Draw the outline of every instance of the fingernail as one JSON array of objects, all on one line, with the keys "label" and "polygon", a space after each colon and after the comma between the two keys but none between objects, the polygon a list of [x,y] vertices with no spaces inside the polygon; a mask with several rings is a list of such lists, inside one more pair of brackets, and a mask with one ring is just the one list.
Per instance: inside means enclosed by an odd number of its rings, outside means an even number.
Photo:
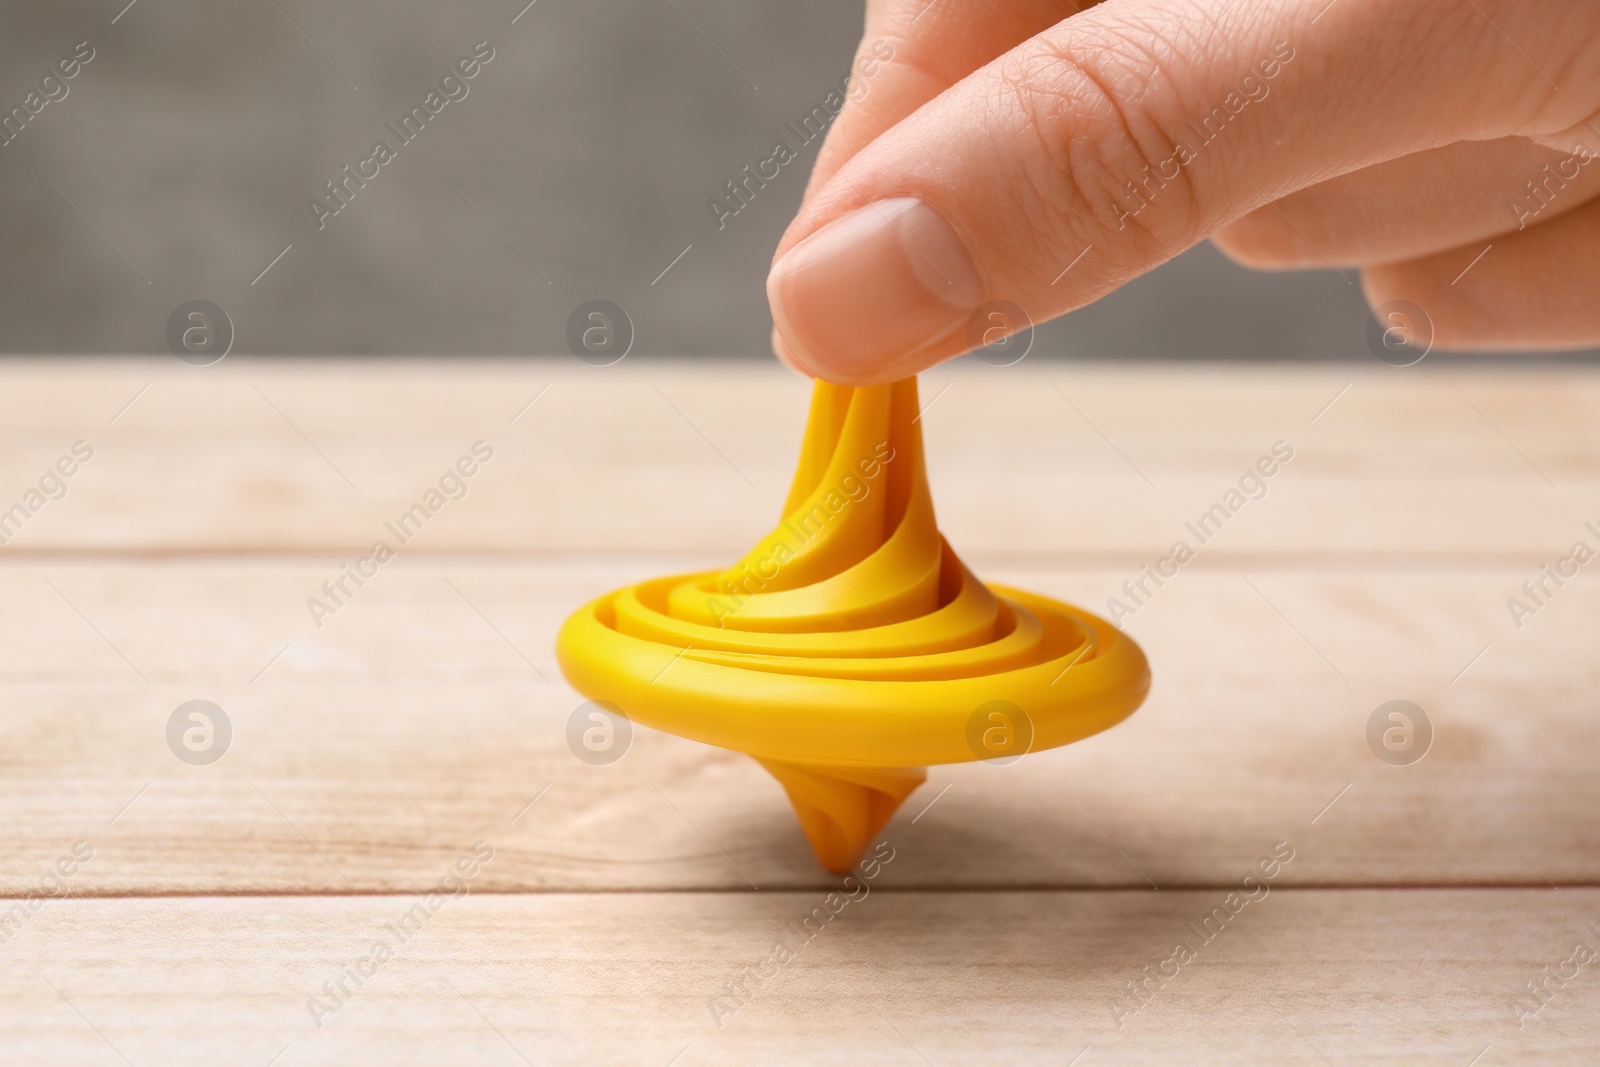
[{"label": "fingernail", "polygon": [[772,269],[767,284],[776,328],[794,360],[819,377],[846,380],[872,377],[906,363],[910,356],[962,329],[983,298],[983,288],[969,253],[953,229],[938,213],[917,198],[899,198],[868,204],[832,222],[791,249]]}]

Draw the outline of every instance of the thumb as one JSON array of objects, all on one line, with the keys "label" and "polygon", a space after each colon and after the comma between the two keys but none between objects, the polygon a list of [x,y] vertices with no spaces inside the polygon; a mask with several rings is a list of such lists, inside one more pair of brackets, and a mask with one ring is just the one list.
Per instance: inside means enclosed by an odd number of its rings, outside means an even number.
[{"label": "thumb", "polygon": [[[1010,302],[1035,322],[1078,308],[1181,252],[1237,218],[1300,188],[1402,155],[1455,142],[1522,135],[1548,140],[1593,118],[1600,103],[1600,8],[1588,0],[1553,0],[1536,6],[1509,0],[1220,0],[1109,0],[1032,38],[963,79],[864,147],[810,198],[782,240],[767,286],[775,325],[793,359],[817,377],[853,385],[892,382],[976,346],[993,300]],[[1569,84],[1558,88],[1545,72],[1560,73]]]}]

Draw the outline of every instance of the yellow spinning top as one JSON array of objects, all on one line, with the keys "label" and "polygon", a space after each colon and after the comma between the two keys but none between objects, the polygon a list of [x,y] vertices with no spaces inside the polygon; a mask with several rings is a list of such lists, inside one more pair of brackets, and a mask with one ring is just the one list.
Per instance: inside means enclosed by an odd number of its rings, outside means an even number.
[{"label": "yellow spinning top", "polygon": [[1076,607],[1025,592],[983,585],[965,566],[938,532],[925,471],[915,378],[885,386],[854,388],[816,382],[800,460],[780,525],[729,570],[654,579],[607,594],[580,608],[562,627],[555,651],[572,686],[654,728],[753,755],[783,785],[822,866],[839,874],[851,868],[904,799],[925,780],[927,765],[1012,756],[1073,742],[1114,725],[1138,707],[1150,687],[1147,661],[1137,645],[1108,622]]}]

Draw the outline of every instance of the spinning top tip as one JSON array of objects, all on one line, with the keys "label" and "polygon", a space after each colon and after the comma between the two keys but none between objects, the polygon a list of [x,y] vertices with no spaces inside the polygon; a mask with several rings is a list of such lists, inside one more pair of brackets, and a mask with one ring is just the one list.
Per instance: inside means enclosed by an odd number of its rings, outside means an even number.
[{"label": "spinning top tip", "polygon": [[832,873],[842,875],[850,871],[905,799],[926,780],[925,768],[861,768],[808,765],[765,759],[757,759],[783,786],[819,862]]}]

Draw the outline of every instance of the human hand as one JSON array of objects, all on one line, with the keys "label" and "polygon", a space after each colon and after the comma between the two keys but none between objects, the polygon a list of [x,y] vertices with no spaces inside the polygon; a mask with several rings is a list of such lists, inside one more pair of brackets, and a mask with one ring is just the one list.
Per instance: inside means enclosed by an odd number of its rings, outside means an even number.
[{"label": "human hand", "polygon": [[1585,0],[1107,0],[1078,12],[1071,0],[870,0],[861,55],[887,40],[894,54],[843,107],[819,155],[803,206],[779,245],[768,284],[778,356],[799,369],[835,382],[864,385],[900,379],[970,349],[969,324],[986,300],[1012,301],[1036,323],[1084,305],[1208,237],[1239,262],[1265,269],[1360,267],[1369,303],[1408,299],[1427,312],[1436,347],[1585,347],[1600,342],[1600,50],[1600,3]]}]

